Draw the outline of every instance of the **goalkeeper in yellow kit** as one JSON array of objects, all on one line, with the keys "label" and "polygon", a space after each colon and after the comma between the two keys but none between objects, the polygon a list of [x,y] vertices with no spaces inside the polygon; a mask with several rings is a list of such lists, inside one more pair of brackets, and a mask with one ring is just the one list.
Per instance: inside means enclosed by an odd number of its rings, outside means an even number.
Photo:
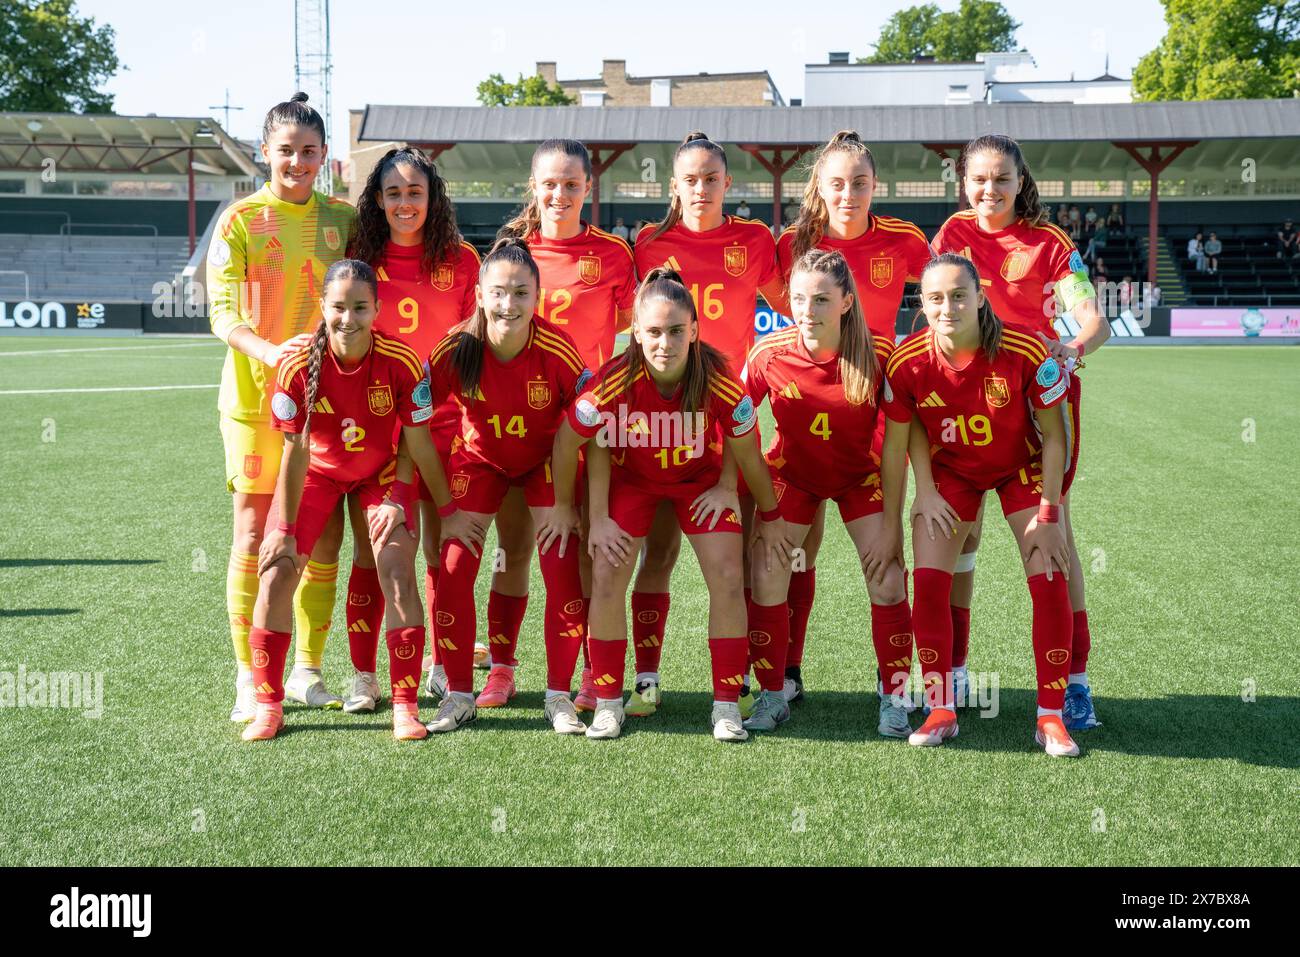
[{"label": "goalkeeper in yellow kit", "polygon": [[[300,93],[272,108],[265,119],[261,149],[272,179],[254,194],[232,204],[222,214],[208,253],[211,331],[230,346],[223,369],[219,403],[228,490],[233,494],[234,532],[227,581],[227,606],[238,671],[232,721],[252,721],[255,708],[248,637],[258,589],[257,556],[271,506],[283,447],[282,436],[271,427],[268,382],[273,383],[276,363],[286,350],[305,343],[320,321],[321,282],[329,265],[343,258],[356,221],[354,207],[314,191],[314,182],[327,153],[323,120]],[[321,659],[333,609],[342,518],[341,510],[325,530],[305,571],[295,601],[297,640],[294,669],[286,686],[286,697],[314,707],[339,708],[343,700],[327,691],[321,675]],[[327,562],[314,561],[315,553],[330,558]]]}]

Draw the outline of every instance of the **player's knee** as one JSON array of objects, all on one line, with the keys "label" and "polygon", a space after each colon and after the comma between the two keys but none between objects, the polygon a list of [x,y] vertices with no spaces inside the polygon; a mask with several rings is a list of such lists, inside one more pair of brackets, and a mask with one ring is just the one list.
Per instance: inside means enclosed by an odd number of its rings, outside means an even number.
[{"label": "player's knee", "polygon": [[642,573],[652,575],[670,574],[674,567],[678,558],[680,550],[680,541],[647,544],[642,565]]},{"label": "player's knee", "polygon": [[268,604],[272,607],[290,604],[299,583],[300,576],[287,557],[274,563],[261,574],[258,588],[266,593]]},{"label": "player's knee", "polygon": [[882,605],[895,605],[905,600],[906,594],[904,573],[897,564],[891,564],[881,583],[868,583],[869,596],[873,604]]}]

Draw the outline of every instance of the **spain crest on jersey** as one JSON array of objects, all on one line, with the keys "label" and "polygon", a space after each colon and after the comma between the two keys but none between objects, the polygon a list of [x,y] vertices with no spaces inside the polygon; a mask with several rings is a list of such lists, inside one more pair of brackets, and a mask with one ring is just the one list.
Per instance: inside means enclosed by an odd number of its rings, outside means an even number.
[{"label": "spain crest on jersey", "polygon": [[453,265],[449,263],[442,263],[436,267],[431,276],[431,280],[433,287],[439,291],[445,292],[451,288],[454,282],[455,276],[455,270]]},{"label": "spain crest on jersey", "polygon": [[870,279],[873,285],[879,288],[886,288],[891,284],[893,276],[893,257],[881,257],[870,259]]},{"label": "spain crest on jersey", "polygon": [[322,232],[325,243],[330,250],[335,251],[339,249],[341,238],[338,228],[334,226],[325,226]]},{"label": "spain crest on jersey", "polygon": [[724,247],[724,268],[729,275],[738,277],[746,271],[747,265],[747,248],[741,245]]},{"label": "spain crest on jersey", "polygon": [[451,495],[455,498],[460,498],[464,496],[468,490],[469,480],[468,474],[459,472],[451,476],[450,489]]},{"label": "spain crest on jersey", "polygon": [[579,257],[578,264],[578,277],[583,283],[594,286],[598,283],[601,275],[601,261],[597,256],[584,256]]},{"label": "spain crest on jersey", "polygon": [[529,381],[527,385],[527,398],[529,407],[535,410],[544,410],[551,402],[551,391],[549,382],[545,380]]},{"label": "spain crest on jersey", "polygon": [[387,415],[393,410],[394,406],[391,389],[388,385],[367,387],[367,396],[369,408],[374,415],[381,416]]},{"label": "spain crest on jersey", "polygon": [[1010,392],[1006,379],[999,376],[989,376],[984,379],[984,389],[987,403],[994,408],[1001,408],[1007,406],[1010,401]]},{"label": "spain crest on jersey", "polygon": [[1018,281],[1028,273],[1030,265],[1030,254],[1024,250],[1015,250],[1007,255],[999,271],[1003,279],[1009,282]]},{"label": "spain crest on jersey", "polygon": [[251,480],[255,480],[261,475],[262,467],[262,455],[249,454],[244,457],[243,469],[245,477]]}]

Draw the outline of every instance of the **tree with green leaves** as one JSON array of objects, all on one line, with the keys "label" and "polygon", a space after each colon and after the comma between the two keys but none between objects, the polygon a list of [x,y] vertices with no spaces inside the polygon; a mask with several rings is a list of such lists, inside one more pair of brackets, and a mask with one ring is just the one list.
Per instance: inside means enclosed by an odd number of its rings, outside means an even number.
[{"label": "tree with green leaves", "polygon": [[0,0],[0,111],[112,113],[113,96],[100,89],[122,67],[115,51],[115,33],[110,25],[97,26],[93,18],[78,16],[73,0]]},{"label": "tree with green leaves", "polygon": [[574,105],[575,99],[564,92],[562,88],[549,86],[544,78],[539,75],[524,77],[521,73],[517,82],[506,82],[501,74],[495,72],[477,86],[477,97],[482,106],[537,106]]},{"label": "tree with green leaves", "polygon": [[961,0],[958,11],[944,12],[934,3],[910,7],[893,14],[882,29],[873,55],[858,59],[858,63],[906,63],[922,56],[931,56],[938,62],[970,62],[981,52],[1010,52],[1016,49],[1015,31],[1022,25],[1014,20],[1002,3],[991,0]]},{"label": "tree with green leaves", "polygon": [[1163,0],[1168,31],[1157,47],[1141,59],[1133,71],[1134,98],[1140,100],[1194,100],[1292,97],[1300,94],[1300,0]]}]

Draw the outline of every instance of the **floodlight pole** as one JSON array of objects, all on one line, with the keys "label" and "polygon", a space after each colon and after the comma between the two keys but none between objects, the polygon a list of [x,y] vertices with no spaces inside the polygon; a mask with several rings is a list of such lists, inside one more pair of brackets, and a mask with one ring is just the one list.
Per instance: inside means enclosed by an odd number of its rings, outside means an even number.
[{"label": "floodlight pole", "polygon": [[196,247],[196,209],[194,167],[194,152],[192,148],[187,151],[187,181],[188,185],[187,198],[187,208],[189,252],[192,257]]}]

